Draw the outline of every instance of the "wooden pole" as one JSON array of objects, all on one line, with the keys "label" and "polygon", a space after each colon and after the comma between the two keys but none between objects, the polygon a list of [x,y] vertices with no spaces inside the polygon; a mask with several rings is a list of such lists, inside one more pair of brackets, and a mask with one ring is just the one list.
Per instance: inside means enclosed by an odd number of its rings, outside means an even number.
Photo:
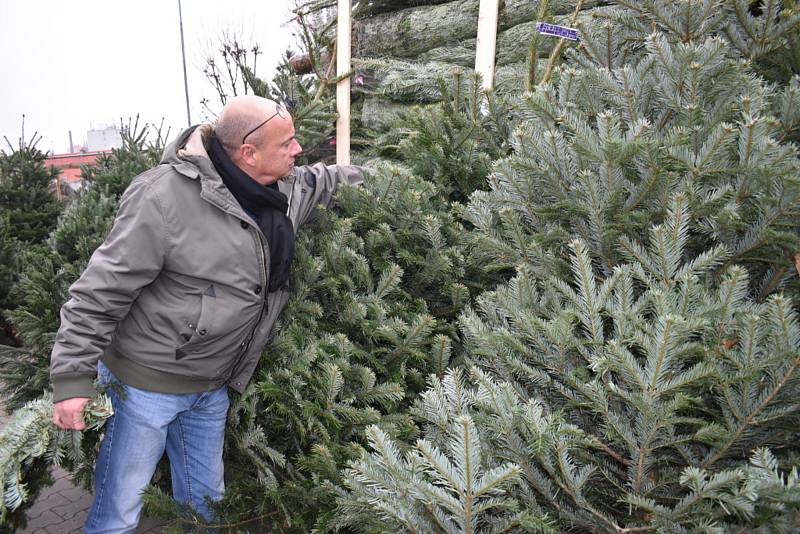
[{"label": "wooden pole", "polygon": [[483,89],[491,89],[494,83],[496,44],[499,5],[499,0],[481,0],[479,9],[478,28],[476,48],[476,54],[475,71],[481,74],[483,80],[482,85]]},{"label": "wooden pole", "polygon": [[336,126],[336,160],[338,165],[350,165],[350,77],[345,75],[349,73],[351,69],[351,0],[338,0],[337,23],[337,77],[345,76],[337,84],[337,110],[338,116]]},{"label": "wooden pole", "polygon": [[59,201],[63,200],[62,196],[61,185],[61,169],[58,169],[58,173],[56,176],[55,182],[56,186],[56,196]]}]

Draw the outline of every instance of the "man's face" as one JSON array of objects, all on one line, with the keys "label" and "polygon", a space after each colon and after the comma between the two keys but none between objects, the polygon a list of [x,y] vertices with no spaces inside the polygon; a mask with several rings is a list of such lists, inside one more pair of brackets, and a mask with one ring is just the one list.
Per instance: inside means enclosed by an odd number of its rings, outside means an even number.
[{"label": "man's face", "polygon": [[255,161],[253,170],[255,175],[251,177],[263,185],[269,185],[291,174],[297,156],[302,152],[302,148],[296,138],[292,119],[288,114],[284,117],[277,116],[265,125],[265,130],[260,143],[256,144],[254,153]]}]

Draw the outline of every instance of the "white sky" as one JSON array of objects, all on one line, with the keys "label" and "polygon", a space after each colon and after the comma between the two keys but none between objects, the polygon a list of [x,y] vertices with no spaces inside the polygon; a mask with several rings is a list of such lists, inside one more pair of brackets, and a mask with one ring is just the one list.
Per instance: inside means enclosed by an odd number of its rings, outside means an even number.
[{"label": "white sky", "polygon": [[[87,130],[113,124],[140,114],[140,122],[159,123],[163,117],[165,128],[171,126],[170,137],[174,137],[187,123],[179,28],[178,0],[0,0],[0,149],[8,150],[4,135],[16,146],[21,133],[22,117],[25,113],[25,136],[28,141],[35,130],[43,136],[37,148],[62,153],[69,151],[69,130],[76,145],[84,144]],[[220,106],[216,93],[203,75],[203,61],[225,31],[244,37],[243,43],[260,44],[262,52],[258,59],[257,72],[260,78],[270,80],[275,66],[287,48],[297,49],[291,12],[293,0],[182,0],[183,25],[192,123],[200,122],[206,117],[199,101],[206,96],[217,110]]]}]

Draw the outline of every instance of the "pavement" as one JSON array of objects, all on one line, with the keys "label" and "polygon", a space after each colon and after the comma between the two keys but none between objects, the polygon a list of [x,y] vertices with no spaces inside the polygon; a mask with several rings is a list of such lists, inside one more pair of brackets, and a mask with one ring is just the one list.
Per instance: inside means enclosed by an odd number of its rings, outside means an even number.
[{"label": "pavement", "polygon": [[[26,528],[16,531],[21,534],[45,533],[50,534],[77,534],[82,532],[85,520],[92,502],[92,494],[74,485],[71,481],[68,473],[60,468],[54,466],[51,470],[55,483],[51,486],[42,490],[34,504],[27,511],[26,516],[28,520]],[[138,534],[161,534],[164,529],[163,521],[151,518],[142,518],[136,532]],[[9,418],[4,409],[0,409],[0,428],[4,427]]]}]

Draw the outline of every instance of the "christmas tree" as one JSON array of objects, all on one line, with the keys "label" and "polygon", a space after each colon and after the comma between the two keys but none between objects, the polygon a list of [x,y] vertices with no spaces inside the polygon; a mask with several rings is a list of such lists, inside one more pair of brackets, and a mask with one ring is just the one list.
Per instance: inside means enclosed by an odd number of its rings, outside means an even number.
[{"label": "christmas tree", "polygon": [[100,158],[95,166],[83,169],[83,177],[87,184],[65,209],[61,216],[53,219],[52,230],[40,246],[22,248],[20,275],[13,288],[17,307],[7,314],[22,343],[20,347],[0,346],[1,391],[6,409],[13,413],[11,419],[0,435],[0,470],[3,482],[3,501],[0,507],[1,523],[18,526],[25,525],[24,512],[42,488],[53,482],[46,468],[54,461],[72,472],[76,481],[87,487],[90,483],[98,439],[98,429],[107,414],[102,396],[88,413],[98,424],[86,434],[59,431],[52,426],[52,405],[49,394],[49,358],[59,321],[60,308],[68,297],[68,289],[81,273],[93,251],[101,244],[113,221],[119,198],[133,177],[159,161],[164,141],[158,134],[153,140],[148,137],[148,128],[139,128],[138,121],[123,134],[123,146]]},{"label": "christmas tree", "polygon": [[0,151],[0,332],[0,344],[15,345],[17,341],[6,317],[9,310],[16,307],[13,290],[18,281],[25,251],[40,245],[56,225],[62,206],[55,196],[57,170],[45,165],[46,155],[35,147],[38,140],[35,135],[29,142],[21,142],[17,148],[9,144],[10,152]]},{"label": "christmas tree", "polygon": [[[436,112],[410,112],[402,131],[388,132],[378,144],[383,158],[359,159],[371,169],[363,187],[340,190],[334,209],[319,209],[315,223],[300,230],[293,269],[294,293],[263,356],[261,368],[243,396],[231,408],[226,449],[226,497],[217,506],[219,528],[307,532],[328,525],[335,512],[336,487],[342,483],[340,471],[360,454],[365,427],[376,423],[396,436],[411,437],[418,431],[408,411],[430,372],[442,375],[458,355],[457,316],[480,287],[479,272],[472,273],[464,255],[466,230],[457,219],[458,199],[466,199],[475,188],[486,183],[489,161],[502,155],[506,144],[497,129],[503,118],[483,115],[479,107],[484,98],[474,80],[442,82],[446,100]],[[147,513],[174,519],[179,526],[193,528],[201,521],[190,511],[176,505],[164,492],[154,487],[146,496]]]},{"label": "christmas tree", "polygon": [[472,226],[470,256],[510,277],[502,286],[482,294],[460,320],[470,378],[458,370],[432,382],[413,408],[423,432],[413,445],[369,427],[370,451],[348,467],[336,524],[359,531],[460,532],[524,530],[635,531],[788,531],[798,528],[798,357],[797,276],[791,262],[798,245],[798,201],[796,120],[786,103],[797,99],[797,78],[791,62],[776,64],[773,54],[796,59],[797,12],[776,2],[694,2],[619,2],[603,23],[582,28],[582,42],[551,81],[519,97],[509,113],[515,117],[511,156],[494,162],[489,191],[474,192],[462,215]]}]

